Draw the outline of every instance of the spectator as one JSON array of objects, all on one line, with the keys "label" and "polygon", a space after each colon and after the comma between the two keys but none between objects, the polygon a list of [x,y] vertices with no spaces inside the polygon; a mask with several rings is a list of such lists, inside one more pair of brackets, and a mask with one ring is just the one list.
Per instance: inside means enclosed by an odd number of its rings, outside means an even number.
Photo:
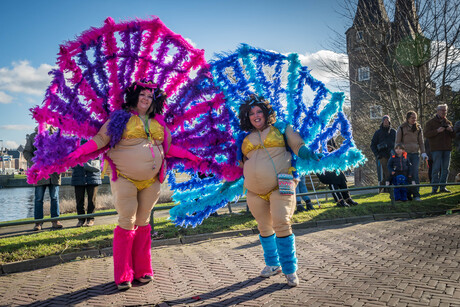
[{"label": "spectator", "polygon": [[[346,178],[343,172],[341,172],[338,174],[334,171],[327,171],[320,174],[316,174],[320,181],[324,184],[328,184],[331,190],[348,189],[347,184]],[[352,199],[348,191],[343,192],[333,192],[332,194],[335,201],[338,207],[346,207],[355,206],[359,204]],[[328,152],[331,152],[337,149],[336,142],[332,139],[328,141],[327,148]]]},{"label": "spectator", "polygon": [[[59,206],[59,187],[61,183],[61,176],[57,173],[52,173],[48,179],[43,179],[34,184],[35,191],[34,200],[34,220],[43,219],[44,216],[43,211],[44,196],[47,186],[49,192],[51,203],[50,210],[51,218],[59,217],[60,213]],[[25,159],[27,160],[29,167],[33,165],[33,158],[37,149],[34,145],[34,141],[38,131],[37,127],[34,132],[28,136],[23,153]],[[57,229],[64,227],[59,221],[52,221],[52,228]],[[43,223],[36,223],[33,230],[38,231],[42,229]],[[54,129],[49,126],[49,132],[53,134]]]},{"label": "spectator", "polygon": [[[432,178],[431,183],[437,184],[440,183],[447,183],[452,146],[452,141],[455,136],[455,134],[452,123],[446,118],[448,108],[446,104],[437,105],[437,114],[430,120],[426,123],[425,134],[430,143],[431,151],[433,159]],[[444,186],[439,186],[439,192],[451,192]],[[432,186],[432,194],[436,194],[438,190],[438,186]]]},{"label": "spectator", "polygon": [[[94,212],[96,202],[98,187],[102,182],[101,178],[100,161],[98,160],[90,160],[82,166],[78,165],[72,168],[72,172],[71,185],[74,186],[75,190],[76,207],[78,215],[91,214]],[[89,227],[94,225],[94,218],[80,218],[76,226],[79,227],[85,226]],[[85,190],[87,195],[87,209],[85,213]]]},{"label": "spectator", "polygon": [[[302,196],[296,196],[297,205],[296,212],[300,212],[312,210],[314,209],[310,198],[306,195]],[[301,193],[307,193],[308,191],[305,182],[305,176],[301,176],[298,184],[296,188],[296,194]],[[304,208],[302,204],[302,199],[305,203],[306,207]]]},{"label": "spectator", "polygon": [[[396,144],[403,144],[407,153],[408,160],[410,161],[412,169],[411,173],[413,177],[413,181],[417,184],[420,184],[419,178],[420,152],[423,159],[429,159],[425,152],[425,148],[423,140],[423,132],[421,126],[417,122],[417,113],[414,111],[409,111],[406,115],[406,122],[399,126],[396,135]],[[411,189],[415,200],[420,201],[419,187],[414,189]],[[408,199],[411,200],[412,198],[409,191]]]},{"label": "spectator", "polygon": [[[407,153],[405,151],[404,144],[398,143],[395,147],[395,154],[389,159],[388,164],[388,171],[391,175],[390,182],[394,185],[405,185],[412,181],[412,168],[410,162],[407,157]],[[395,188],[394,190],[395,200],[406,201],[408,200],[407,194],[410,190],[403,188]],[[414,182],[411,183],[414,184]]]},{"label": "spectator", "polygon": [[[386,115],[382,117],[382,122],[379,129],[374,133],[371,143],[371,148],[378,162],[378,168],[382,170],[382,173],[379,179],[379,185],[385,185],[385,182],[389,180],[389,176],[387,164],[389,159],[392,155],[395,142],[396,134],[396,129],[391,128],[391,124],[390,117]],[[384,192],[381,188],[379,192]]]}]

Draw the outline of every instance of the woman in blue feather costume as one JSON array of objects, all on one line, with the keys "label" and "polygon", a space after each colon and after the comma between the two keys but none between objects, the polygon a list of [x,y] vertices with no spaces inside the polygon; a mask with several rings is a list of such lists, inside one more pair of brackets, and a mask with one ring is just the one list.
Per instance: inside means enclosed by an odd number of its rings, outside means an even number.
[{"label": "woman in blue feather costume", "polygon": [[300,136],[288,125],[283,133],[272,125],[276,122],[275,113],[269,102],[260,96],[252,95],[240,106],[239,117],[241,129],[249,133],[244,139],[240,148],[242,154],[237,155],[243,159],[239,162],[243,166],[244,180],[244,186],[247,190],[247,199],[248,207],[258,224],[260,242],[263,248],[266,267],[261,272],[261,277],[269,277],[282,271],[285,275],[289,286],[297,286],[299,282],[296,272],[297,268],[297,260],[295,252],[295,237],[292,231],[290,220],[295,210],[296,204],[294,179],[287,180],[288,175],[292,176],[294,169],[291,164],[292,156],[287,146],[299,157],[306,160],[319,160],[319,157],[309,150]]}]

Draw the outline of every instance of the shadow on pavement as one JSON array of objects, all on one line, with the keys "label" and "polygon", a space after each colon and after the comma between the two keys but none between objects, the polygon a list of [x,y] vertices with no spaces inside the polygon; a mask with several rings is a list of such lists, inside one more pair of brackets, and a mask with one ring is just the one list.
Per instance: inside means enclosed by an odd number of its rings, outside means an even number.
[{"label": "shadow on pavement", "polygon": [[102,284],[92,287],[69,293],[64,294],[50,298],[46,300],[34,302],[35,303],[26,306],[65,306],[72,305],[72,306],[85,301],[93,297],[116,294],[121,292],[117,288],[114,281]]},{"label": "shadow on pavement", "polygon": [[[284,283],[275,283],[265,287],[256,289],[252,291],[245,292],[237,296],[228,297],[230,293],[243,290],[250,286],[257,284],[267,279],[261,277],[257,277],[236,283],[232,285],[223,287],[200,295],[176,300],[170,300],[163,302],[170,306],[179,305],[189,305],[199,301],[200,306],[232,306],[259,298],[265,295],[270,294],[283,289],[290,288]],[[223,296],[227,297],[220,300],[215,300],[218,296]],[[214,299],[207,304],[203,304],[203,301],[209,300]]]}]

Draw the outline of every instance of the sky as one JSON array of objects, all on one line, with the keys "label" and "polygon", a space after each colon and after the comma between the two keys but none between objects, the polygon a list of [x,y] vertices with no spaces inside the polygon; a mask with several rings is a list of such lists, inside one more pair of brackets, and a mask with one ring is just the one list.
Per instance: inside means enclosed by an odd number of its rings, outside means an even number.
[{"label": "sky", "polygon": [[343,17],[338,13],[342,0],[192,0],[171,0],[167,1],[147,0],[81,0],[77,1],[47,0],[30,0],[14,1],[0,0],[0,146],[15,149],[21,144],[25,144],[26,135],[32,132],[36,124],[31,117],[29,109],[41,103],[50,80],[48,72],[55,64],[60,44],[73,39],[82,32],[92,27],[101,27],[105,19],[110,16],[117,22],[149,17],[156,14],[168,28],[192,42],[196,48],[204,49],[207,61],[212,59],[216,53],[233,52],[242,42],[256,47],[271,50],[285,54],[295,52],[301,56],[302,63],[310,68],[314,76],[328,85],[333,80],[317,67],[319,57],[339,57],[344,55],[328,51],[328,42],[336,36],[335,32],[344,33],[350,25],[350,20]]}]

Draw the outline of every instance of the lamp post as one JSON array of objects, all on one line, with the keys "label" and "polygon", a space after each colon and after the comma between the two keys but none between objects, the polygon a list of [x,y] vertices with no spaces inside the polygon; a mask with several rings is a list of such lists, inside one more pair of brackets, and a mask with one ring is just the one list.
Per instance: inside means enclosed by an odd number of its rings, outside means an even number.
[{"label": "lamp post", "polygon": [[4,162],[5,164],[5,161],[3,159],[3,147],[4,143],[3,145],[3,140],[0,140],[1,144],[1,154],[0,154],[2,158],[1,161],[2,159],[2,174],[4,174],[5,166]]}]

